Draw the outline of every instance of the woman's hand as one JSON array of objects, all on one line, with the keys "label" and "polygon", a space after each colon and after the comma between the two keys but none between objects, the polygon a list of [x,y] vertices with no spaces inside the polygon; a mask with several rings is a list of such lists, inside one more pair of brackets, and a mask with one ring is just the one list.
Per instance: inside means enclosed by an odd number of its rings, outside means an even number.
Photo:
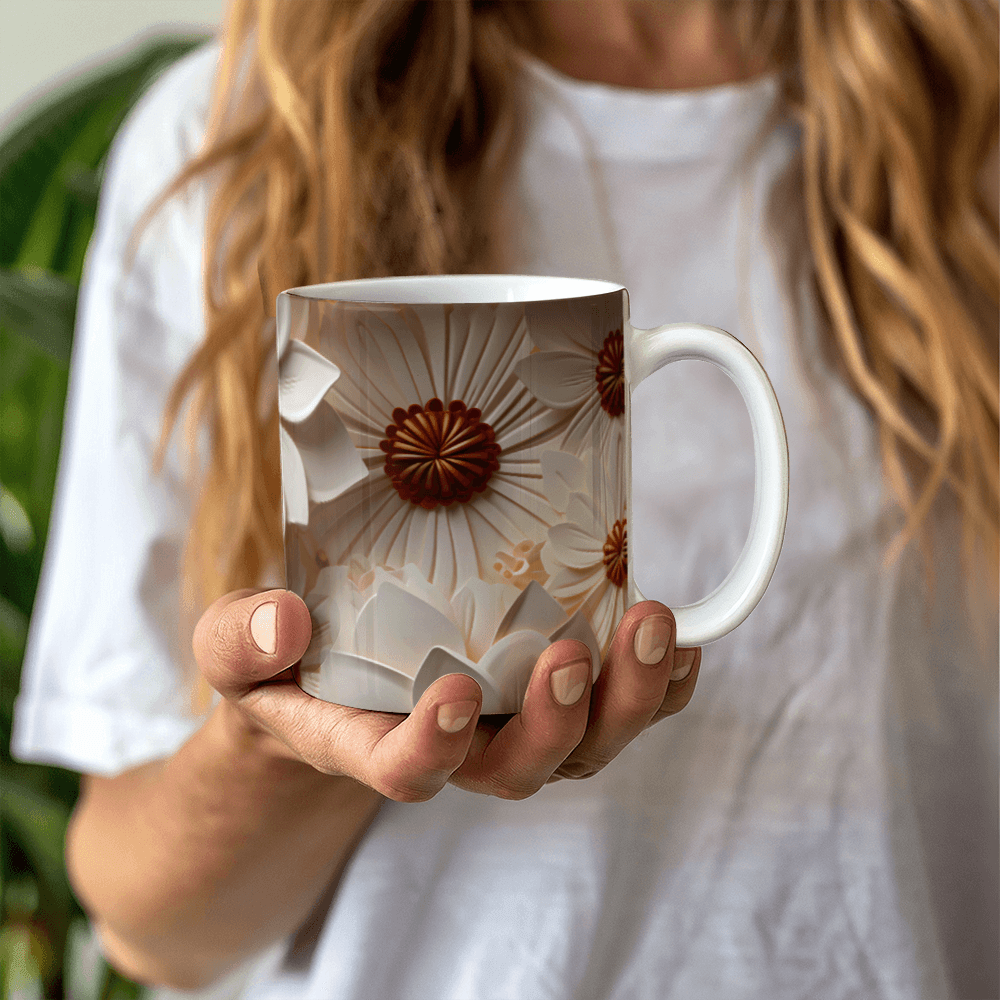
[{"label": "woman's hand", "polygon": [[260,593],[240,591],[217,600],[202,616],[194,636],[196,661],[209,683],[223,695],[231,723],[262,735],[270,752],[302,760],[323,773],[349,776],[399,802],[428,800],[449,781],[466,789],[511,799],[526,798],[551,779],[589,777],[600,770],[646,727],[684,708],[693,693],[700,664],[700,649],[675,649],[673,615],[664,605],[649,601],[634,605],[621,620],[597,682],[592,686],[588,647],[572,639],[555,642],[538,658],[520,714],[479,719],[483,694],[474,679],[461,674],[446,675],[430,686],[409,716],[366,711],[327,703],[302,692],[289,670],[304,653],[311,637],[311,621],[304,603],[289,591],[273,590]]}]

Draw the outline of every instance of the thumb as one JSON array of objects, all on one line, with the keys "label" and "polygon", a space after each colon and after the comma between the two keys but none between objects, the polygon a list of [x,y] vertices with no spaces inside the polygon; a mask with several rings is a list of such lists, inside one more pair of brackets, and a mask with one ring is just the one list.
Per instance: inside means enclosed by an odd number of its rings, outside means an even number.
[{"label": "thumb", "polygon": [[198,667],[209,684],[225,697],[237,696],[295,664],[307,649],[311,636],[311,619],[305,603],[294,593],[283,590],[255,591],[241,590],[223,596],[206,609],[194,630],[193,649]]}]

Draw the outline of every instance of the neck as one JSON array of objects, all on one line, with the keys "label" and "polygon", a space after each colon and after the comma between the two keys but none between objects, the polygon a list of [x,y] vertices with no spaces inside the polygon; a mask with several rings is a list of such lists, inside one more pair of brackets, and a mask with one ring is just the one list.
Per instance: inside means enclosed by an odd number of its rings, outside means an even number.
[{"label": "neck", "polygon": [[741,52],[734,30],[711,0],[560,0],[528,4],[536,31],[532,53],[566,75],[581,80],[642,89],[692,89],[742,81],[760,73],[764,67],[749,64]]}]

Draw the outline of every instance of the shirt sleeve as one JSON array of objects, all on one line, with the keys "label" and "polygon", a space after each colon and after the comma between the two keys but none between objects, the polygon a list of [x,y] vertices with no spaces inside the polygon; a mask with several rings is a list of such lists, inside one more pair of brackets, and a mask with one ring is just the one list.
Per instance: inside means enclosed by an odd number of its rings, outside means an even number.
[{"label": "shirt sleeve", "polygon": [[207,195],[204,186],[190,188],[170,201],[131,244],[141,214],[196,151],[202,137],[218,51],[214,45],[196,51],[171,68],[140,101],[116,139],[110,155],[80,297],[58,479],[41,582],[36,599],[15,712],[12,753],[21,760],[50,763],[88,773],[110,775],[171,753],[202,723],[191,708],[192,675],[182,650],[191,646],[180,634],[179,566],[191,505],[182,456],[172,447],[160,474],[152,465],[167,393],[181,368],[203,336],[202,252]]}]

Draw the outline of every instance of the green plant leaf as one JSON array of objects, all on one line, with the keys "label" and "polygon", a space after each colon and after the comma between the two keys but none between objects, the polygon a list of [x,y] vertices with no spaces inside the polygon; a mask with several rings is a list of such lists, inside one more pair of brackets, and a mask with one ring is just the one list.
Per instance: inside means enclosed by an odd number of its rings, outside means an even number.
[{"label": "green plant leaf", "polygon": [[[3,486],[0,481],[0,535],[10,550],[21,553],[29,551],[35,543],[35,534],[28,515],[23,506],[14,494]],[[0,621],[2,621],[2,606],[0,606]]]},{"label": "green plant leaf", "polygon": [[5,662],[20,662],[23,655],[27,634],[28,624],[27,615],[0,593],[0,658]]},{"label": "green plant leaf", "polygon": [[77,297],[77,286],[56,275],[41,270],[24,273],[7,269],[0,269],[0,314],[4,327],[32,341],[60,363],[69,366]]},{"label": "green plant leaf", "polygon": [[0,791],[0,816],[10,836],[29,859],[36,875],[47,891],[57,899],[68,903],[72,894],[65,873],[63,857],[65,835],[70,812],[62,803],[22,783],[12,780],[7,776]]},{"label": "green plant leaf", "polygon": [[67,165],[63,172],[62,181],[68,192],[81,206],[92,211],[96,210],[102,178],[102,171],[89,168],[79,163],[73,163]]},{"label": "green plant leaf", "polygon": [[[36,926],[52,941],[56,964],[46,978],[49,987],[61,980],[67,928],[80,911],[71,894],[63,863],[64,832],[78,789],[78,776],[58,768],[26,765],[11,760],[7,747],[14,694],[17,690],[27,617],[32,605],[48,523],[61,428],[78,284],[86,247],[92,232],[99,187],[107,152],[122,120],[143,92],[165,67],[206,39],[199,37],[159,39],[33,103],[0,138],[0,414],[6,421],[0,431],[5,485],[18,497],[36,535],[35,545],[23,552],[16,536],[0,537],[0,673],[3,682],[0,694],[0,761],[4,771],[0,789],[0,884],[15,871],[30,870],[41,892]],[[105,967],[96,986],[105,997],[137,997],[142,990]],[[20,938],[10,937],[18,962],[29,961]]]},{"label": "green plant leaf", "polygon": [[20,923],[10,922],[0,927],[0,988],[0,995],[21,1000],[40,1000],[44,997],[42,976],[39,958],[40,946],[33,936],[31,927]]},{"label": "green plant leaf", "polygon": [[102,107],[100,133],[93,144],[86,143],[88,156],[78,161],[84,168],[97,169],[121,121],[141,94],[164,68],[205,40],[203,36],[158,39],[93,72],[81,80],[77,78],[30,106],[0,140],[0,264],[10,266],[19,256],[24,238],[43,192],[49,185],[60,163],[66,166],[65,152],[77,142],[80,132],[97,129],[92,120],[97,108]]},{"label": "green plant leaf", "polygon": [[[32,211],[30,221],[23,234],[14,267],[20,269],[33,267],[59,271],[61,247],[69,215],[78,202],[68,183],[82,172],[93,168],[105,154],[124,115],[136,95],[111,91],[105,99],[90,108],[87,120],[68,143]],[[93,217],[91,212],[90,224],[92,229]]]}]

